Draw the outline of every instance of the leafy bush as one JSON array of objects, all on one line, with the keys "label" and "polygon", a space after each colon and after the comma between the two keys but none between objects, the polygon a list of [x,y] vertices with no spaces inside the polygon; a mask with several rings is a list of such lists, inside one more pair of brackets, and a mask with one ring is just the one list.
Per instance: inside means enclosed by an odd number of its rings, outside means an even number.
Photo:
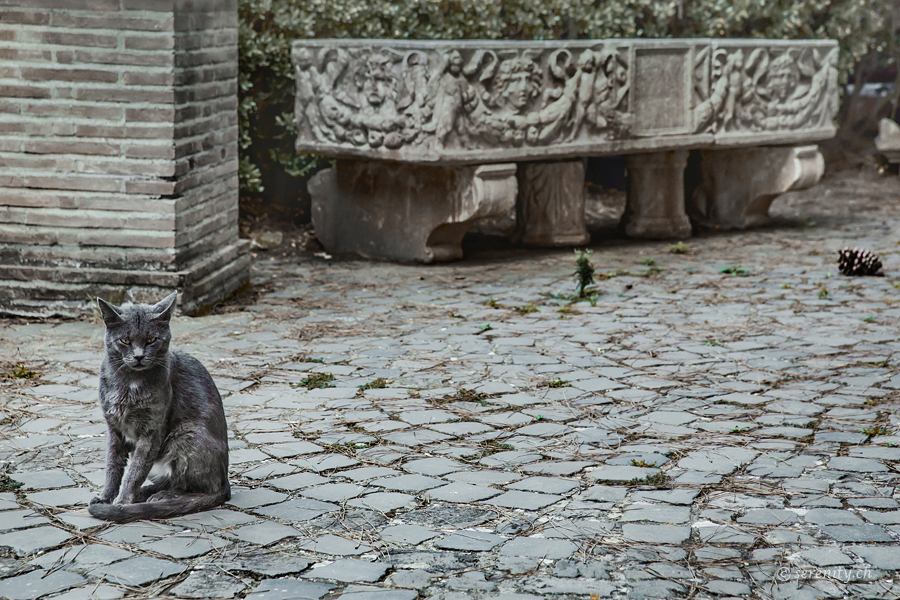
[{"label": "leafy bush", "polygon": [[302,38],[492,39],[552,39],[706,37],[795,39],[810,38],[835,38],[841,43],[840,70],[845,82],[852,68],[871,48],[886,47],[888,0],[240,0],[240,180],[242,193],[260,193],[271,178],[282,173],[295,177],[298,189],[305,179],[328,160],[299,155],[292,149],[296,132],[293,120],[294,81],[290,57],[290,42]]}]

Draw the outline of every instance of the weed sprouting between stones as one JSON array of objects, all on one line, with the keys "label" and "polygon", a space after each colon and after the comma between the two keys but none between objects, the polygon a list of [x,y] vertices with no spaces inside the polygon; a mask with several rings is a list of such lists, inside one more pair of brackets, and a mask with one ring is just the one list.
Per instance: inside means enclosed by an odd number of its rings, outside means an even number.
[{"label": "weed sprouting between stones", "polygon": [[358,389],[362,391],[373,389],[382,389],[388,387],[388,380],[382,377],[380,377],[368,383],[358,386]]},{"label": "weed sprouting between stones", "polygon": [[664,473],[660,472],[642,478],[636,478],[631,480],[626,483],[627,486],[664,486],[670,481],[670,477]]},{"label": "weed sprouting between stones", "polygon": [[293,356],[291,360],[294,362],[300,362],[317,363],[324,364],[324,359],[311,356],[307,354],[300,354]]},{"label": "weed sprouting between stones", "polygon": [[574,275],[576,279],[577,293],[579,298],[583,298],[587,297],[586,288],[594,283],[594,278],[595,270],[590,260],[594,251],[590,249],[575,250],[576,262],[576,268]]},{"label": "weed sprouting between stones", "polygon": [[529,303],[527,304],[513,307],[514,311],[520,314],[527,314],[539,312],[539,308],[533,303]]},{"label": "weed sprouting between stones", "polygon": [[891,434],[891,430],[885,427],[881,426],[877,426],[872,428],[865,428],[859,431],[868,436],[885,436]]},{"label": "weed sprouting between stones", "polygon": [[486,405],[486,400],[497,397],[498,394],[479,393],[471,389],[460,388],[456,394],[446,395],[441,398],[435,398],[428,400],[433,404],[443,404],[455,402],[474,402],[482,405]]},{"label": "weed sprouting between stones", "polygon": [[3,378],[16,379],[21,379],[30,380],[36,378],[37,375],[35,371],[22,364],[18,364],[11,370],[3,374]]},{"label": "weed sprouting between stones", "polygon": [[0,471],[0,493],[14,492],[22,487],[22,483],[11,479],[6,472]]},{"label": "weed sprouting between stones", "polygon": [[688,245],[680,241],[674,244],[668,244],[668,248],[670,253],[675,254],[687,254],[689,249]]},{"label": "weed sprouting between stones", "polygon": [[306,387],[308,389],[320,389],[334,387],[329,383],[335,380],[333,375],[329,373],[312,373],[302,380],[298,385],[302,387]]},{"label": "weed sprouting between stones", "polygon": [[547,384],[549,388],[560,388],[565,387],[569,385],[569,381],[558,378],[551,380]]},{"label": "weed sprouting between stones", "polygon": [[655,468],[659,466],[654,463],[649,463],[643,460],[633,459],[630,461],[632,466],[644,468]]},{"label": "weed sprouting between stones", "polygon": [[751,270],[742,266],[741,264],[724,267],[719,269],[719,273],[732,275],[741,277],[745,277],[751,275]]}]

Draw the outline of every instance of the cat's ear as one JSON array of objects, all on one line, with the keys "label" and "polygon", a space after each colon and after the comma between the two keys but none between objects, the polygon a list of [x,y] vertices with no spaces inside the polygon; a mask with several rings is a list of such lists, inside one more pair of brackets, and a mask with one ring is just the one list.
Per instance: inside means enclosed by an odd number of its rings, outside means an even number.
[{"label": "cat's ear", "polygon": [[170,320],[177,297],[177,291],[171,294],[161,301],[154,305],[153,309],[154,315],[153,319],[157,321],[167,322]]},{"label": "cat's ear", "polygon": [[115,306],[106,301],[101,298],[97,298],[98,305],[100,309],[103,320],[108,327],[116,324],[122,323],[123,319],[121,314]]}]

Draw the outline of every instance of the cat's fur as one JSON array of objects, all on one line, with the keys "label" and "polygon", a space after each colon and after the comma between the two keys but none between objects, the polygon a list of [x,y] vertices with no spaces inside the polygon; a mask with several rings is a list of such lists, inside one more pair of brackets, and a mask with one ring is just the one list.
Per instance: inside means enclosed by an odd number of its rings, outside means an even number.
[{"label": "cat's fur", "polygon": [[[175,292],[155,305],[127,303],[119,307],[97,299],[106,327],[106,353],[101,366],[99,391],[101,407],[108,426],[108,446],[105,487],[100,496],[91,500],[89,512],[97,518],[122,523],[141,519],[168,518],[212,508],[229,500],[227,429],[221,397],[210,375],[199,361],[187,354],[168,350],[171,338],[169,323],[176,297]],[[151,483],[143,486],[149,475]]]}]

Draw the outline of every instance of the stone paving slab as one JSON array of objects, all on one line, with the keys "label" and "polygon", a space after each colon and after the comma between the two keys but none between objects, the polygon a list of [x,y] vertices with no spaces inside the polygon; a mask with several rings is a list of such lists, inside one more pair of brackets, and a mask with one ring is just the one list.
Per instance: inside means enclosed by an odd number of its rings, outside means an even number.
[{"label": "stone paving slab", "polygon": [[[189,598],[522,599],[629,598],[892,598],[900,595],[900,447],[900,337],[896,325],[900,312],[900,205],[900,181],[844,175],[775,202],[775,227],[691,238],[685,254],[672,254],[666,242],[595,242],[593,261],[599,272],[595,302],[572,302],[574,260],[570,250],[512,250],[475,244],[463,263],[424,266],[372,263],[347,257],[259,256],[253,266],[254,303],[226,305],[209,316],[173,320],[174,344],[204,361],[223,393],[229,427],[233,498],[219,509],[163,522],[112,526],[87,516],[84,505],[103,485],[106,434],[96,402],[97,372],[104,334],[99,321],[0,321],[0,369],[23,362],[38,373],[37,380],[0,379],[0,474],[0,569],[0,597],[27,598],[50,594],[63,599],[132,597]],[[849,278],[837,275],[835,252],[844,245],[868,247],[882,254],[886,276]],[[310,390],[302,385],[309,372],[333,374],[332,387]],[[380,377],[386,387],[362,389]]]}]

